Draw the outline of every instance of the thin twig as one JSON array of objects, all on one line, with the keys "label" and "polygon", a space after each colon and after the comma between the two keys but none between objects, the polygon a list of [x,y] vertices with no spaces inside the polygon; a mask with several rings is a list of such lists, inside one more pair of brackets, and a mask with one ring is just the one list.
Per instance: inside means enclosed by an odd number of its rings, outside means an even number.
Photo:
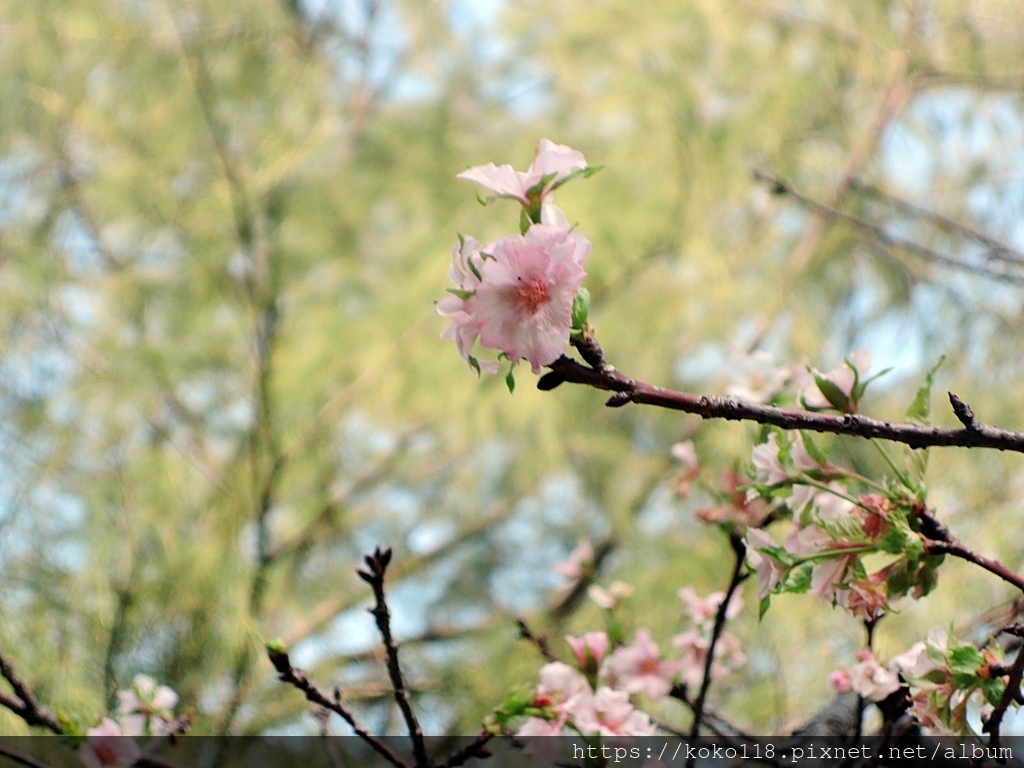
[{"label": "thin twig", "polygon": [[368,570],[358,570],[357,574],[370,585],[374,593],[375,605],[370,611],[374,618],[385,649],[387,670],[394,690],[394,697],[405,721],[412,741],[414,757],[417,768],[430,768],[431,762],[427,754],[422,730],[412,706],[409,694],[404,681],[399,661],[398,648],[391,634],[390,617],[384,587],[386,572],[393,553],[389,547],[383,550],[377,548],[371,555],[367,555],[364,560]]},{"label": "thin twig", "polygon": [[407,764],[393,752],[379,739],[369,732],[341,702],[340,692],[336,689],[333,698],[328,697],[311,681],[303,670],[292,667],[287,652],[275,647],[267,647],[268,656],[281,681],[289,684],[301,691],[308,701],[337,714],[351,727],[358,736],[395,768],[410,768]]},{"label": "thin twig", "polygon": [[[884,439],[905,444],[913,448],[924,448],[936,446],[998,449],[1024,453],[1024,433],[992,427],[976,421],[974,428],[936,427],[883,421],[856,414],[835,415],[754,404],[734,398],[692,394],[659,387],[627,376],[607,365],[601,371],[564,355],[549,366],[559,382],[582,384],[615,393],[605,404],[610,407],[620,407],[632,402],[692,413],[708,419],[743,420],[772,425],[785,429]],[[593,347],[601,348],[589,330],[581,340],[572,340],[575,346],[585,345],[590,353]],[[538,388],[548,388],[550,373],[540,378]]]},{"label": "thin twig", "polygon": [[36,759],[26,753],[0,745],[0,755],[5,757],[28,768],[52,768],[51,766]]},{"label": "thin twig", "polygon": [[983,726],[982,730],[991,734],[989,748],[999,754],[1001,736],[1000,731],[1003,718],[1010,705],[1019,700],[1022,682],[1024,678],[1024,649],[1020,649],[1010,670],[1004,693],[1002,697]]},{"label": "thin twig", "polygon": [[471,741],[451,754],[446,760],[439,764],[436,768],[457,768],[471,759],[488,757],[492,754],[485,746],[495,735],[487,730],[481,730]]},{"label": "thin twig", "polygon": [[521,618],[516,618],[516,624],[519,630],[519,637],[528,641],[535,646],[542,656],[549,661],[554,662],[561,661],[558,656],[553,653],[547,640],[544,636],[534,634],[527,624],[525,620]]},{"label": "thin twig", "polygon": [[996,575],[1018,589],[1024,591],[1024,577],[1014,572],[1000,562],[976,553],[956,538],[949,529],[928,511],[921,508],[916,513],[923,524],[922,531],[926,551],[930,554],[948,554],[972,563]]},{"label": "thin twig", "polygon": [[786,195],[821,217],[841,220],[870,235],[878,242],[889,247],[899,248],[914,255],[935,263],[1004,282],[1020,285],[1024,284],[1024,274],[995,269],[989,266],[964,262],[918,243],[894,236],[879,225],[840,210],[834,206],[823,203],[798,192],[789,184],[778,177],[763,171],[755,169],[753,175],[756,180],[769,184],[773,195]]},{"label": "thin twig", "polygon": [[[734,565],[728,588],[722,601],[717,610],[710,640],[706,655],[700,689],[693,706],[693,720],[689,736],[691,743],[699,737],[703,718],[706,699],[713,677],[713,669],[718,642],[721,637],[732,597],[746,576],[743,569],[745,560],[746,546],[742,538],[737,535],[731,535],[729,539],[734,555]],[[687,768],[692,768],[695,764],[696,757],[691,755],[687,759]]]}]

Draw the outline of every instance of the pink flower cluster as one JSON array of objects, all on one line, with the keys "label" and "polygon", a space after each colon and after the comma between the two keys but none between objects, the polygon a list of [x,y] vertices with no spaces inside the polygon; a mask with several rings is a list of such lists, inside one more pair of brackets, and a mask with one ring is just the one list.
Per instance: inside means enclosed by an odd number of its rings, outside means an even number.
[{"label": "pink flower cluster", "polygon": [[[886,668],[879,663],[870,649],[864,649],[858,656],[859,662],[848,670],[838,670],[830,675],[830,681],[838,692],[851,690],[872,701],[881,701],[905,687],[910,716],[934,735],[964,734],[968,731],[967,710],[969,702],[976,699],[999,698],[1005,688],[1005,678],[995,687],[991,670],[1000,660],[994,651],[979,651],[971,645],[958,644],[950,633],[934,628],[923,642],[917,642],[906,651],[890,659]],[[983,714],[992,707],[992,701],[981,706]]]},{"label": "pink flower cluster", "polygon": [[524,358],[536,373],[553,362],[565,351],[573,324],[574,303],[586,273],[582,267],[592,247],[588,239],[570,229],[564,215],[545,198],[555,188],[587,168],[583,154],[544,139],[528,172],[516,172],[509,166],[481,166],[467,170],[458,177],[475,181],[494,191],[497,196],[518,199],[527,211],[528,228],[521,234],[508,235],[486,245],[465,237],[454,247],[448,275],[455,287],[436,305],[438,313],[452,322],[441,338],[454,340],[463,359],[476,369],[497,372],[496,362],[478,360],[473,351],[475,343],[506,356],[513,365]]},{"label": "pink flower cluster", "polygon": [[129,768],[143,755],[134,737],[169,735],[173,727],[173,710],[178,702],[178,694],[165,685],[158,686],[150,676],[139,674],[133,680],[131,688],[118,691],[118,713],[116,719],[104,715],[100,724],[86,731],[87,738],[80,746],[78,752],[79,759],[89,768]]},{"label": "pink flower cluster", "polygon": [[[516,730],[518,736],[557,735],[575,732],[584,736],[620,737],[654,735],[655,728],[648,715],[636,708],[633,697],[639,696],[651,704],[664,699],[677,684],[700,685],[711,642],[711,629],[725,593],[716,593],[700,599],[692,588],[684,588],[679,594],[693,627],[672,639],[672,645],[682,653],[681,658],[663,659],[658,646],[647,629],[638,629],[631,644],[613,648],[606,632],[591,632],[579,637],[565,637],[576,666],[554,661],[541,668],[539,685],[526,711],[529,715]],[[725,631],[719,638],[711,674],[716,679],[723,677],[746,662],[736,637]],[[736,595],[727,609],[726,618],[734,618],[743,605]]]},{"label": "pink flower cluster", "polygon": [[[893,565],[868,573],[860,556],[876,550],[881,539],[888,532],[891,507],[887,500],[875,494],[862,495],[853,500],[839,482],[815,481],[813,476],[837,469],[818,462],[808,450],[800,433],[794,433],[785,444],[785,462],[777,433],[772,433],[766,442],[755,447],[752,454],[755,482],[767,489],[787,485],[792,489],[784,504],[793,512],[794,528],[780,546],[764,529],[752,528],[747,530],[748,561],[756,572],[761,600],[775,591],[791,571],[798,568],[810,568],[809,593],[844,608],[861,619],[877,619],[889,606],[887,577]],[[752,488],[747,494],[751,501],[765,491]]]}]

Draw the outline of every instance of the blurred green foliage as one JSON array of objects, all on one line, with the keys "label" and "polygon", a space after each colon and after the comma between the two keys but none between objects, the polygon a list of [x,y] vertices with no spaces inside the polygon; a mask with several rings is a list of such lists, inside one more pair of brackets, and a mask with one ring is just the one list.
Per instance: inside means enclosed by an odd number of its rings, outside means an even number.
[{"label": "blurred green foliage", "polygon": [[[0,647],[53,708],[94,722],[137,671],[173,686],[197,716],[196,733],[312,730],[301,696],[277,683],[260,649],[279,636],[319,681],[339,684],[373,728],[400,730],[376,653],[366,590],[352,570],[376,543],[396,547],[392,599],[407,672],[429,732],[472,732],[510,685],[533,683],[540,657],[517,638],[512,615],[523,613],[561,649],[559,634],[595,626],[597,610],[583,602],[558,611],[560,582],[549,571],[582,536],[613,545],[597,578],[622,578],[638,586],[630,611],[665,646],[682,612],[674,591],[692,582],[701,594],[725,586],[728,546],[689,514],[708,497],[673,498],[670,444],[693,436],[708,480],[748,455],[752,429],[633,407],[605,412],[600,393],[578,389],[535,392],[525,369],[511,398],[500,376],[479,381],[439,336],[445,325],[434,313],[456,231],[486,239],[515,230],[518,213],[510,202],[483,209],[456,172],[490,161],[525,167],[540,137],[576,146],[605,171],[559,190],[558,203],[595,245],[588,264],[592,321],[612,363],[634,376],[673,387],[722,392],[734,353],[758,347],[826,369],[860,346],[896,370],[869,392],[864,412],[899,419],[932,361],[948,354],[936,387],[955,389],[988,422],[1018,429],[1023,345],[1019,288],[928,263],[841,223],[820,219],[750,178],[754,167],[777,173],[808,194],[964,260],[984,258],[972,242],[909,219],[849,184],[856,177],[1011,243],[1019,242],[1024,8],[1017,2],[649,2],[573,0],[487,4],[464,0],[331,2],[93,0],[2,2],[0,42],[0,326],[6,342],[0,362]],[[738,624],[752,658],[744,678],[712,691],[713,705],[754,728],[780,729],[830,697],[823,673],[848,663],[863,641],[855,621],[803,598],[779,599],[761,625],[749,613]],[[1020,458],[947,450],[930,457],[931,502],[964,540],[1020,568]],[[880,656],[903,649],[932,623],[960,622],[1010,596],[995,580],[952,564],[934,594],[879,629]],[[864,472],[880,470],[873,451],[849,441],[835,441]],[[0,711],[0,730],[19,733],[24,726]],[[664,719],[686,723],[684,711],[665,704]]]}]

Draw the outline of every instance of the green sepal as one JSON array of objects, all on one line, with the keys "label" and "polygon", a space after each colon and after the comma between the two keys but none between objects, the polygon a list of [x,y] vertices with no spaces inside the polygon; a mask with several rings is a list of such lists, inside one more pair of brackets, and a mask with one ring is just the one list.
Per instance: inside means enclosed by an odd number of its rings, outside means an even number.
[{"label": "green sepal", "polygon": [[758,620],[761,621],[768,611],[770,607],[771,601],[770,596],[766,596],[759,601],[759,607]]},{"label": "green sepal", "polygon": [[590,306],[590,292],[584,287],[580,287],[576,293],[573,301],[572,310],[572,330],[582,331],[583,328],[588,319]]},{"label": "green sepal", "polygon": [[505,378],[505,382],[510,394],[514,392],[515,386],[514,370],[511,366]]},{"label": "green sepal", "polygon": [[481,367],[478,361],[474,355],[469,355],[468,360],[469,365],[475,370],[478,376],[482,375]]},{"label": "green sepal", "polygon": [[445,291],[463,300],[464,301],[474,295],[475,291],[469,291],[451,288],[449,288]]},{"label": "green sepal", "polygon": [[525,235],[534,222],[532,220],[527,210],[524,208],[520,210],[520,222],[519,227],[521,235]]}]

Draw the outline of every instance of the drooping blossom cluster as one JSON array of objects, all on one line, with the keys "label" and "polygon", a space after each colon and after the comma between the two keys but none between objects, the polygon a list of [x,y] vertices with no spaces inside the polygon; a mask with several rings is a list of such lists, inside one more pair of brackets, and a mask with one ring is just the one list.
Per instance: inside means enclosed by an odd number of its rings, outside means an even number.
[{"label": "drooping blossom cluster", "polygon": [[[636,631],[631,644],[615,643],[609,633],[601,631],[565,637],[573,664],[554,660],[540,668],[540,685],[526,695],[512,695],[494,714],[494,723],[503,728],[514,728],[518,736],[577,734],[586,737],[621,737],[654,735],[655,727],[649,716],[637,706],[664,700],[677,685],[698,686],[702,681],[715,618],[724,599],[724,593],[715,593],[701,599],[691,586],[679,591],[690,628],[672,638],[671,644],[679,653],[664,659],[649,630],[641,628]],[[719,636],[711,671],[712,679],[720,679],[746,662],[739,641],[727,631]],[[737,594],[726,609],[726,618],[734,618],[743,606]]]},{"label": "drooping blossom cluster", "polygon": [[904,693],[906,710],[914,721],[935,735],[963,735],[970,733],[968,707],[972,701],[979,704],[983,721],[1005,693],[1007,677],[1003,664],[1004,653],[997,644],[982,650],[970,644],[959,642],[951,632],[933,629],[924,641],[916,643],[904,652],[891,658],[887,666],[882,667],[870,649],[864,649],[858,656],[858,663],[848,669],[837,670],[829,677],[836,691],[853,691],[871,701],[881,702],[902,689]]},{"label": "drooping blossom cluster", "polygon": [[939,556],[926,556],[917,515],[924,509],[920,501],[895,492],[887,496],[876,493],[857,493],[850,489],[853,476],[828,461],[808,438],[799,433],[772,432],[766,441],[754,448],[751,459],[753,480],[747,492],[748,501],[759,499],[792,516],[793,528],[780,545],[762,527],[747,530],[748,561],[758,576],[759,598],[764,603],[773,592],[806,592],[841,607],[864,620],[875,620],[891,607],[892,602],[904,596],[921,597],[934,587]]},{"label": "drooping blossom cluster", "polygon": [[157,684],[151,677],[140,673],[133,679],[131,687],[117,692],[118,706],[116,717],[104,715],[99,725],[86,730],[86,738],[81,744],[78,751],[79,759],[89,768],[130,768],[143,754],[134,737],[163,736],[170,734],[176,728],[173,711],[178,702],[178,695],[169,687]]},{"label": "drooping blossom cluster", "polygon": [[512,365],[521,360],[528,360],[534,373],[553,362],[566,350],[572,329],[580,330],[587,317],[588,297],[581,288],[585,273],[583,266],[592,246],[588,240],[570,227],[564,214],[549,200],[550,192],[570,179],[592,172],[581,153],[544,139],[529,170],[523,174],[507,166],[482,165],[459,174],[459,178],[476,181],[494,192],[496,197],[517,199],[524,207],[520,231],[483,245],[471,237],[462,237],[453,249],[448,277],[455,286],[436,306],[438,313],[452,322],[441,337],[455,341],[462,358],[478,371],[498,372],[497,361],[478,359],[474,346],[497,351],[498,357],[508,359]]}]

